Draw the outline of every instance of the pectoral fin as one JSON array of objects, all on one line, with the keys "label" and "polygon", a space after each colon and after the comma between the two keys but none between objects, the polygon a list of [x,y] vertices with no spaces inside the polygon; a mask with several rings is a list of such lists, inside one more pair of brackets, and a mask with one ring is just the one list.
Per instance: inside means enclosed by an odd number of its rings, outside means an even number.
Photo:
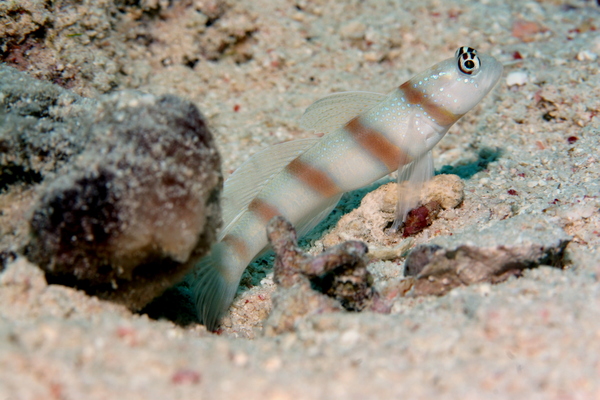
[{"label": "pectoral fin", "polygon": [[403,224],[409,211],[416,207],[419,201],[421,191],[425,183],[433,177],[434,173],[434,169],[432,151],[428,152],[417,158],[409,164],[400,167],[398,171],[398,201],[396,207],[396,211],[395,220],[392,226],[392,231],[397,231],[399,227]]}]

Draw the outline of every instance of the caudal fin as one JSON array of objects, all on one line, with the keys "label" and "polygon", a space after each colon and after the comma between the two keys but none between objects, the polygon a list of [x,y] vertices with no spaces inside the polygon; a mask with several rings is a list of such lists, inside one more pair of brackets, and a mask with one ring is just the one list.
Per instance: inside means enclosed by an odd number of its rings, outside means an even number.
[{"label": "caudal fin", "polygon": [[239,282],[229,282],[222,273],[222,266],[218,265],[219,260],[215,257],[213,253],[205,257],[199,262],[193,275],[194,277],[191,283],[191,287],[199,319],[210,331],[214,331],[218,326],[221,318],[228,309],[235,295]]}]

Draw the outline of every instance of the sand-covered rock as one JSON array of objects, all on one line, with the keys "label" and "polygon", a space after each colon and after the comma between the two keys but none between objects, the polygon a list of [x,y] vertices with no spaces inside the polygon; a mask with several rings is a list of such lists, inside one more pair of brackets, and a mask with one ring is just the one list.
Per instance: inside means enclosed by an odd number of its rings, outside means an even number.
[{"label": "sand-covered rock", "polygon": [[[7,248],[3,251],[19,250],[45,270],[49,281],[80,287],[91,294],[121,302],[133,309],[139,309],[182,278],[196,260],[206,253],[214,241],[220,218],[219,202],[221,186],[220,159],[205,121],[195,106],[173,96],[155,96],[129,91],[117,92],[94,101],[82,98],[54,85],[40,82],[5,66],[0,73],[2,105],[2,124],[0,130],[0,146],[4,150],[0,160],[3,175],[12,178],[2,183],[6,186],[38,185],[30,194],[38,201],[22,200],[32,207],[26,213],[30,223],[30,239],[24,249]],[[18,229],[20,241],[25,241],[25,229]],[[21,219],[16,226],[28,223]]]},{"label": "sand-covered rock", "polygon": [[559,219],[542,216],[530,216],[524,215],[497,222],[484,230],[468,232],[457,235],[435,238],[427,244],[415,248],[407,257],[405,265],[405,275],[417,278],[409,295],[442,295],[459,286],[488,282],[499,283],[513,276],[520,276],[524,269],[534,268],[543,265],[561,268],[565,265],[564,259],[565,249],[572,238],[561,228]]},{"label": "sand-covered rock", "polygon": [[[429,215],[430,210],[425,210],[425,215],[418,213],[421,209],[416,209],[408,217],[405,225],[398,233],[390,230],[394,221],[399,190],[405,190],[406,185],[404,182],[399,189],[397,183],[388,183],[369,193],[363,198],[359,207],[342,217],[334,229],[320,240],[326,248],[347,240],[361,240],[370,245],[373,258],[397,258],[401,256],[407,244],[413,241],[403,241],[404,238],[419,232],[432,222],[435,217]],[[460,205],[464,197],[464,184],[459,176],[444,174],[434,176],[430,181],[426,182],[420,194],[419,205],[431,204],[430,208],[438,213],[439,209],[451,209]],[[402,234],[406,229],[406,235]]]},{"label": "sand-covered rock", "polygon": [[337,311],[343,309],[354,311],[360,311],[373,305],[373,300],[379,297],[373,287],[373,279],[366,267],[367,260],[364,256],[368,250],[364,243],[357,241],[344,242],[316,256],[305,253],[298,247],[296,232],[291,223],[282,217],[274,217],[267,226],[268,239],[276,254],[274,266],[274,280],[279,289],[273,296],[273,308],[266,323],[265,331],[269,336],[293,330],[294,326],[303,318],[312,314]]},{"label": "sand-covered rock", "polygon": [[[506,76],[481,104],[464,116],[432,151],[437,173],[459,175],[464,185],[464,198],[459,207],[441,211],[438,218],[421,233],[379,250],[388,252],[384,261],[373,261],[367,267],[379,292],[392,295],[405,291],[404,259],[413,247],[441,237],[462,236],[517,217],[515,231],[498,231],[498,236],[515,235],[523,218],[546,218],[572,238],[564,251],[564,269],[541,265],[498,284],[482,283],[457,287],[443,296],[394,297],[391,314],[336,312],[312,313],[281,335],[264,336],[264,321],[272,308],[273,258],[268,256],[251,264],[218,336],[193,323],[183,327],[131,313],[128,309],[61,285],[46,284],[38,266],[21,262],[15,252],[29,236],[20,221],[27,221],[37,176],[11,183],[0,195],[0,259],[7,265],[0,286],[0,398],[175,399],[195,398],[260,399],[400,398],[525,399],[599,398],[600,262],[600,165],[597,154],[600,147],[600,70],[599,7],[594,1],[414,0],[391,2],[376,0],[180,0],[79,0],[51,1],[25,0],[0,2],[0,60],[31,75],[90,97],[113,90],[140,89],[158,96],[170,94],[191,100],[205,115],[223,159],[223,174],[227,176],[251,156],[271,144],[312,136],[298,126],[301,114],[311,103],[333,92],[360,90],[387,93],[417,73],[454,54],[458,46],[470,46],[503,62]],[[301,243],[312,255],[323,252],[318,240],[357,206],[370,188],[345,195],[330,217]],[[64,162],[49,145],[50,157],[41,152],[29,163],[60,167]],[[43,124],[52,115],[30,115],[31,124]],[[171,303],[170,310],[188,310]]]}]

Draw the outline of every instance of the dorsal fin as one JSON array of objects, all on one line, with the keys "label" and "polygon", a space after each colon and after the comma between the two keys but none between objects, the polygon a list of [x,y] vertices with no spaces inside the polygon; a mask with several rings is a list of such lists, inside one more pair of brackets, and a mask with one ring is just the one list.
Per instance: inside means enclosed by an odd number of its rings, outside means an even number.
[{"label": "dorsal fin", "polygon": [[326,134],[336,130],[355,117],[378,104],[386,98],[386,95],[372,92],[354,91],[335,93],[318,100],[308,107],[301,118],[300,122],[300,126],[304,129]]},{"label": "dorsal fin", "polygon": [[290,141],[274,145],[255,154],[238,168],[225,182],[222,195],[222,202],[223,228],[219,236],[219,240],[224,236],[233,224],[245,211],[249,204],[266,184],[272,178],[294,159],[318,142],[321,138],[310,138]]}]

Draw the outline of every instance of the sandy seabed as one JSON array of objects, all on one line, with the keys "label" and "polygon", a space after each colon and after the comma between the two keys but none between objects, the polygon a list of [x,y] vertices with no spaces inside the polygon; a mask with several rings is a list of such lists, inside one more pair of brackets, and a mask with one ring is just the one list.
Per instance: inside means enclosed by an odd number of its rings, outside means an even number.
[{"label": "sandy seabed", "polygon": [[[365,90],[385,93],[440,60],[451,57],[458,46],[469,45],[505,63],[505,75],[490,95],[456,124],[435,150],[436,167],[455,172],[481,161],[482,154],[497,154],[482,168],[464,178],[466,198],[459,208],[445,212],[416,239],[423,243],[433,237],[479,230],[520,215],[533,215],[561,228],[573,238],[566,249],[564,269],[541,266],[498,285],[483,284],[455,289],[444,297],[398,298],[388,316],[371,313],[325,313],[306,318],[289,333],[267,337],[261,333],[262,322],[268,313],[273,286],[270,275],[239,295],[218,336],[195,324],[182,327],[166,320],[157,321],[66,287],[46,284],[42,271],[21,257],[0,274],[0,399],[198,398],[202,399],[457,398],[600,399],[600,219],[599,112],[600,5],[582,0],[494,1],[265,0],[213,1],[141,1],[135,6],[126,1],[41,2],[28,1],[0,3],[4,62],[89,97],[114,90],[133,88],[156,94],[174,94],[193,101],[208,119],[223,159],[223,173],[227,176],[247,158],[269,144],[312,136],[297,124],[304,109],[320,97],[336,91]],[[19,192],[2,195],[2,241],[12,241],[11,215],[19,215]],[[380,286],[402,276],[402,260],[375,263],[370,266]],[[499,230],[498,236],[516,234]]]}]

